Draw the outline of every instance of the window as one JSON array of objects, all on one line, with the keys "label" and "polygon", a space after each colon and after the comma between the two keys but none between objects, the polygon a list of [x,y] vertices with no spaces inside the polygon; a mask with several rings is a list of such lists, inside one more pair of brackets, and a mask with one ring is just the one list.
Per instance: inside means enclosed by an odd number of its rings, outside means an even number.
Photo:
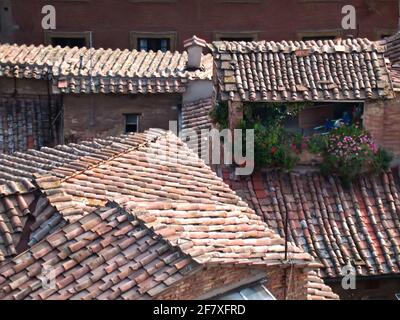
[{"label": "window", "polygon": [[139,128],[139,115],[137,114],[125,114],[125,133],[134,133],[138,132]]},{"label": "window", "polygon": [[214,34],[214,39],[217,41],[239,41],[237,42],[243,41],[247,42],[256,41],[258,40],[258,32],[217,32],[215,33]]},{"label": "window", "polygon": [[235,289],[227,293],[221,294],[214,298],[216,300],[277,300],[269,291],[264,285],[263,283],[259,282],[255,283],[241,287],[242,288]]},{"label": "window", "polygon": [[304,41],[308,41],[312,40],[316,41],[321,40],[333,40],[337,37],[335,36],[306,36],[301,39]]},{"label": "window", "polygon": [[142,51],[140,50],[149,51],[157,51],[159,50],[163,52],[170,50],[170,39],[166,38],[138,38],[137,49],[137,50]]},{"label": "window", "polygon": [[64,37],[66,38],[60,37],[53,37],[51,40],[51,44],[52,46],[71,47],[77,47],[82,48],[80,47],[85,47],[85,43],[86,43],[84,38],[70,38]]},{"label": "window", "polygon": [[66,47],[66,46],[71,47],[76,47],[80,48],[85,47],[90,47],[90,32],[56,32],[50,31],[45,33],[45,43],[48,45]]},{"label": "window", "polygon": [[306,41],[315,40],[313,41],[324,40],[332,40],[343,36],[342,34],[342,30],[337,29],[339,30],[333,29],[335,30],[329,30],[309,31],[301,31],[297,32],[297,37],[299,40]]},{"label": "window", "polygon": [[152,50],[153,51],[157,51],[159,50],[163,52],[170,51],[174,51],[176,47],[176,33],[174,32],[159,33],[141,32],[131,32],[130,39],[131,37],[131,47],[132,49],[148,51]]},{"label": "window", "polygon": [[239,38],[241,37],[235,38],[227,37],[223,37],[219,40],[224,41],[233,41],[242,42],[240,41],[249,42],[254,41],[253,38]]},{"label": "window", "polygon": [[393,29],[381,28],[375,30],[375,36],[377,40],[384,39],[393,35],[396,34],[397,30]]}]

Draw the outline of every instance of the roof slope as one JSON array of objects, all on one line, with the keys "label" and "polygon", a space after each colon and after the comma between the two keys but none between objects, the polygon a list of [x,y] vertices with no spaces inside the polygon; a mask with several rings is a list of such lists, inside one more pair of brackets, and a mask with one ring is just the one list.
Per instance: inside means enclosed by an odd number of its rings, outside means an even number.
[{"label": "roof slope", "polygon": [[230,181],[229,175],[225,174],[226,180],[237,193],[253,207],[258,215],[262,217],[271,229],[284,236],[284,222],[287,214],[289,221],[289,239],[325,265],[321,270],[323,277],[337,277],[342,275],[341,268],[349,263],[355,266],[357,274],[367,276],[400,273],[400,178],[398,169],[378,176],[368,175],[364,176],[352,184],[351,188],[344,189],[338,179],[331,177],[327,179],[317,173],[300,174],[296,173],[286,174],[271,171],[255,174],[249,179],[245,181]]},{"label": "roof slope", "polygon": [[2,193],[12,193],[27,194],[38,187],[45,197],[38,202],[32,213],[36,221],[30,228],[29,246],[35,244],[51,233],[68,223],[72,223],[99,207],[103,206],[110,200],[123,196],[129,196],[141,201],[169,200],[180,202],[185,202],[230,204],[247,207],[245,203],[218,177],[179,139],[171,133],[158,130],[153,130],[142,134],[135,134],[73,145],[44,148],[40,151],[31,151],[27,153],[19,153],[13,156],[4,156],[8,161],[0,160],[0,177],[18,180],[1,186]]},{"label": "roof slope", "polygon": [[211,79],[212,71],[212,55],[203,56],[203,70],[187,71],[186,66],[188,58],[186,52],[152,52],[123,50],[78,48],[43,46],[2,44],[0,48],[0,76],[34,79],[53,79],[54,90],[66,93],[160,93],[185,92],[185,82],[190,79]]},{"label": "roof slope", "polygon": [[400,68],[400,34],[398,31],[398,33],[377,42],[381,45],[386,45],[386,51],[385,56],[390,59],[391,64],[396,67]]},{"label": "roof slope", "polygon": [[[134,203],[127,201],[123,205],[132,215],[114,203],[110,203],[56,232],[14,259],[0,267],[0,299],[30,300],[55,299],[99,299],[115,300],[156,299],[159,294],[187,276],[202,271],[204,265],[216,264],[220,265],[273,266],[274,259],[278,265],[282,265],[277,247],[283,248],[282,239],[259,225],[259,237],[254,239],[254,233],[247,232],[247,238],[242,233],[245,226],[252,229],[253,219],[245,219],[249,214],[239,218],[240,222],[227,218],[225,225],[215,215],[219,210],[229,216],[235,211],[232,207],[208,208],[201,204],[176,204],[165,202]],[[310,272],[304,283],[308,299],[334,299],[338,298],[315,272]],[[186,218],[185,233],[171,232],[172,224],[166,227],[164,223],[154,225],[154,219],[149,219],[151,215],[165,221],[172,209],[178,216],[175,221]],[[212,235],[233,235],[227,239],[210,238],[210,240],[200,240],[200,233]],[[307,256],[301,263],[309,263],[310,256],[298,250],[293,256],[295,265],[300,262],[295,259]],[[191,217],[199,215],[188,235]],[[226,228],[223,233],[215,232],[220,227]],[[246,246],[239,242],[248,242]],[[176,232],[180,228],[173,227]],[[243,229],[237,228],[240,224]]]},{"label": "roof slope", "polygon": [[[28,250],[0,267],[0,299],[117,299],[151,299],[187,274],[196,271],[199,264],[243,265],[257,267],[292,265],[302,267],[316,268],[320,266],[311,256],[289,242],[286,262],[285,257],[285,242],[267,227],[255,213],[180,140],[170,132],[160,132],[141,143],[133,143],[128,149],[115,142],[100,148],[101,152],[93,153],[79,158],[65,167],[56,167],[35,179],[33,189],[38,188],[42,193],[31,215],[37,220],[29,227],[32,231]],[[49,265],[55,273],[57,285],[51,289],[42,286],[41,276]],[[29,179],[2,186],[3,191],[14,190],[31,190]],[[326,294],[317,290],[315,294],[325,298],[334,297]],[[108,203],[113,199],[118,203]]]},{"label": "roof slope", "polygon": [[25,226],[31,213],[31,208],[37,198],[34,192],[31,192],[23,194],[16,193],[4,194],[0,198],[0,263],[9,257],[17,255],[17,247],[21,240]]},{"label": "roof slope", "polygon": [[[135,201],[128,201],[122,205],[128,211],[132,213],[148,227],[152,229],[157,235],[161,236],[174,246],[179,247],[182,251],[190,256],[199,263],[216,264],[255,265],[265,265],[269,266],[285,264],[285,241],[275,233],[268,229],[266,224],[249,208],[229,205],[194,203],[160,202],[148,202],[142,203]],[[288,250],[291,263],[298,265],[310,265],[311,257],[303,251],[289,243]]]},{"label": "roof slope", "polygon": [[377,42],[378,44],[386,46],[386,51],[385,55],[389,60],[388,67],[391,77],[395,91],[400,91],[400,32],[393,35]]},{"label": "roof slope", "polygon": [[[198,269],[199,265],[176,248],[171,247],[168,243],[155,235],[151,230],[142,227],[139,221],[111,206],[99,209],[74,223],[66,226],[19,256],[15,259],[0,267],[0,299],[101,299],[105,300],[118,299],[130,300],[135,299],[149,299],[181,279],[189,273]],[[46,268],[51,268],[56,286],[43,286],[43,277],[46,273]]]},{"label": "roof slope", "polygon": [[366,39],[312,41],[252,42],[215,42],[210,46],[213,53],[216,69],[219,92],[222,100],[248,101],[323,101],[376,99],[393,97],[392,86],[384,58],[384,47]]},{"label": "roof slope", "polygon": [[0,154],[0,183],[6,183],[12,181],[20,181],[26,179],[33,179],[35,174],[45,174],[59,167],[63,167],[63,171],[54,174],[63,178],[76,171],[83,170],[97,161],[102,161],[125,150],[135,147],[158,135],[161,131],[153,129],[139,134],[130,134],[113,137],[108,137],[104,139],[95,139],[92,141],[84,141],[76,144],[72,143],[65,145],[59,145],[53,148],[48,147],[44,147],[39,150],[31,149],[25,152],[16,152],[10,155]]},{"label": "roof slope", "polygon": [[[94,161],[89,156],[78,159],[84,169],[69,172],[69,168],[59,167],[54,169],[48,174],[39,176],[36,182],[45,193],[51,195],[55,194],[58,190],[64,192],[68,197],[65,202],[72,200],[81,204],[84,211],[89,212],[98,206],[104,205],[109,200],[122,196],[129,196],[144,200],[171,200],[179,202],[218,203],[247,206],[223,181],[212,172],[210,168],[177,137],[171,132],[161,132],[154,138],[136,146],[117,152],[101,161]],[[63,199],[54,202],[63,211],[62,207]],[[65,178],[58,179],[64,174]]]}]

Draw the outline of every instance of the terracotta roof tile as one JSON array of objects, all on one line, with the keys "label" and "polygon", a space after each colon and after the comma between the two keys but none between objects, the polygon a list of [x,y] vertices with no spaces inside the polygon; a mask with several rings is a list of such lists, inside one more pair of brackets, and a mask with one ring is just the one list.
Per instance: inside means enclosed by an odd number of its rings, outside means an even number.
[{"label": "terracotta roof tile", "polygon": [[[149,228],[168,241],[171,245],[180,247],[182,251],[189,255],[197,262],[218,263],[225,263],[234,259],[235,264],[256,265],[272,265],[284,263],[284,255],[285,247],[284,240],[268,228],[250,208],[217,204],[190,203],[146,202],[130,201],[126,199],[119,199],[125,209],[133,214]],[[309,256],[289,243],[288,255],[290,259],[298,264],[307,264],[311,261]]]},{"label": "terracotta roof tile", "polygon": [[206,79],[211,80],[212,70],[212,55],[203,55],[203,68],[192,72],[186,70],[187,59],[187,52],[151,52],[122,50],[77,48],[42,46],[1,44],[0,49],[0,76],[35,79],[53,79],[53,89],[62,93],[120,93],[124,94],[184,92],[186,88],[185,83],[191,79]]},{"label": "terracotta roof tile", "polygon": [[[0,267],[0,299],[122,299],[126,298],[149,299],[173,284],[190,270],[195,272],[199,268],[198,264],[184,255],[178,248],[171,247],[163,240],[155,236],[151,230],[143,228],[135,219],[114,223],[122,215],[127,214],[116,207],[104,207],[93,212],[80,220],[63,228],[36,245],[20,256]],[[106,234],[100,235],[92,230],[61,243],[58,239],[62,238],[66,239],[71,230],[81,229],[89,221],[96,221],[97,225],[109,230]],[[45,289],[41,286],[41,277],[45,265],[51,266],[56,276],[56,288]],[[120,246],[124,241],[131,240],[131,233],[143,231],[140,239],[134,239],[129,246]],[[112,239],[101,251],[91,250],[99,244],[107,237]],[[167,261],[162,258],[166,256],[174,257]],[[192,267],[184,271],[188,264]],[[172,266],[175,271],[170,271]],[[180,276],[176,277],[177,272]],[[161,279],[160,274],[164,275]]]},{"label": "terracotta roof tile", "polygon": [[[78,146],[78,155],[65,165],[75,166],[76,170],[64,175],[63,166],[49,167],[44,175],[39,174],[33,184],[41,193],[32,214],[35,218],[29,243],[30,249],[0,267],[0,299],[150,299],[198,268],[200,264],[224,264],[254,266],[281,266],[286,263],[314,268],[319,266],[310,255],[292,243],[288,245],[288,262],[284,261],[285,241],[265,225],[258,216],[178,138],[170,132],[149,132],[150,138],[139,134],[118,139],[119,143],[102,143],[93,152],[82,154]],[[56,274],[57,287],[48,289],[42,287],[40,277],[43,271],[38,267],[50,265]],[[3,191],[13,196],[12,190],[23,186],[23,182],[12,182],[13,187],[3,187]],[[66,157],[76,150],[68,146],[65,152]],[[115,204],[108,204],[111,199],[125,207],[124,211]],[[19,205],[24,206],[24,201],[18,201]]]},{"label": "terracotta roof tile", "polygon": [[289,239],[323,263],[324,267],[321,271],[324,277],[339,277],[342,273],[341,268],[350,262],[356,269],[357,274],[366,276],[371,275],[400,273],[400,200],[399,171],[395,169],[379,176],[366,175],[353,183],[349,189],[344,188],[338,180],[332,177],[328,179],[317,173],[297,173],[285,174],[272,171],[254,174],[251,179],[234,181],[226,175],[226,181],[263,219],[271,229],[275,230],[279,235],[284,236],[284,222],[287,215],[289,220]]},{"label": "terracotta roof tile", "polygon": [[32,214],[31,210],[38,198],[38,194],[33,191],[27,192],[24,188],[23,193],[16,191],[10,194],[3,194],[0,198],[0,263],[10,257],[15,256],[18,252],[18,247],[22,239],[25,226]]},{"label": "terracotta roof tile", "polygon": [[321,101],[344,100],[359,100],[385,98],[393,98],[393,89],[389,74],[384,61],[384,47],[365,39],[347,39],[345,40],[309,41],[255,42],[214,42],[210,47],[213,52],[221,100],[251,101]]},{"label": "terracotta roof tile", "polygon": [[[54,119],[57,113],[56,108],[57,101],[53,98],[50,102],[42,97],[31,98],[33,97],[21,97],[15,98],[2,96],[0,99],[0,153],[9,154],[15,152],[16,150],[23,151],[30,149],[38,149],[46,145],[53,145],[55,141],[51,134],[51,130],[52,125],[50,119]],[[9,175],[12,176],[12,172],[14,164],[4,156],[2,161],[10,167]],[[25,167],[24,170],[29,170],[29,167]]]},{"label": "terracotta roof tile", "polygon": [[158,134],[157,129],[140,134],[131,134],[105,138],[106,139],[95,139],[92,141],[84,141],[78,144],[59,145],[53,148],[44,147],[39,150],[35,150],[31,149],[25,152],[16,152],[10,155],[0,154],[0,183],[6,183],[12,181],[22,181],[26,183],[34,178],[35,174],[45,174],[51,171],[55,175],[59,177],[63,177],[71,175],[80,170],[83,170],[89,166],[101,161],[105,160],[128,149],[145,142]]}]

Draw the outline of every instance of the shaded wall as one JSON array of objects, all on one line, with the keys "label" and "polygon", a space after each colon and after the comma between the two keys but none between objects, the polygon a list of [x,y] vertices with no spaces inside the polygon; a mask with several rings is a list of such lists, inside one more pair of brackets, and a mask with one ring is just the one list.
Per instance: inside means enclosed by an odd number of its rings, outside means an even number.
[{"label": "shaded wall", "polygon": [[91,139],[97,137],[103,137],[125,133],[125,125],[126,123],[124,114],[134,113],[139,114],[139,131],[144,131],[150,128],[154,128],[169,129],[169,121],[172,120],[178,121],[179,107],[182,95],[176,94],[127,95],[107,95],[99,94],[97,95],[65,95],[63,100],[64,110],[64,130],[65,142]]},{"label": "shaded wall", "polygon": [[338,294],[342,300],[395,300],[395,294],[400,292],[400,277],[394,275],[390,277],[378,279],[373,277],[362,279],[358,279],[356,282],[356,290],[346,290],[342,289],[340,281],[332,282],[325,282],[330,286],[334,292]]}]

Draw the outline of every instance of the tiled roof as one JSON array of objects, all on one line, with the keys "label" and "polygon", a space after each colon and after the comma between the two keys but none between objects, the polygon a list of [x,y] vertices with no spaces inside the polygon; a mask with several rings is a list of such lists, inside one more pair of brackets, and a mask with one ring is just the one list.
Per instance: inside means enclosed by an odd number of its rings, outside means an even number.
[{"label": "tiled roof", "polygon": [[213,52],[220,96],[222,100],[249,101],[323,101],[376,99],[393,97],[393,91],[384,58],[384,47],[365,39],[312,41],[252,42],[215,42],[210,46]]},{"label": "tiled roof", "polygon": [[157,134],[157,129],[143,133],[122,135],[114,137],[108,137],[104,139],[95,139],[91,141],[84,141],[76,144],[72,143],[67,145],[59,145],[53,148],[48,147],[44,147],[39,150],[29,150],[25,152],[16,152],[10,155],[4,154],[0,154],[0,183],[6,183],[10,181],[18,181],[22,179],[33,179],[34,174],[45,174],[58,167],[63,167],[63,171],[55,174],[62,178],[78,170],[83,170],[97,161],[101,161],[121,152],[145,142]]},{"label": "tiled roof", "polygon": [[18,193],[4,194],[0,197],[0,263],[9,257],[17,255],[17,247],[21,240],[25,225],[31,213],[31,206],[37,198],[34,192],[30,192],[22,194]]},{"label": "tiled roof", "polygon": [[[275,233],[268,229],[265,223],[249,208],[229,205],[196,203],[158,202],[148,202],[142,203],[135,201],[129,201],[123,204],[124,208],[133,214],[149,228],[168,241],[171,245],[179,247],[182,251],[190,256],[198,263],[218,264],[253,265],[266,265],[271,266],[284,264],[285,241]],[[288,243],[288,256],[293,264],[300,265],[308,265],[311,261],[310,256],[300,249]]]},{"label": "tiled roof", "polygon": [[[74,223],[68,225],[1,267],[0,268],[0,299],[100,299],[104,300],[119,299],[131,300],[136,299],[148,299],[152,298],[190,273],[195,271],[200,266],[177,248],[172,247],[164,240],[157,236],[149,229],[143,227],[137,219],[121,212],[120,208],[106,207],[97,210]],[[43,287],[41,276],[47,266],[53,269],[56,283],[55,287]]]},{"label": "tiled roof", "polygon": [[[0,196],[6,200],[16,197],[29,197],[38,188],[34,175],[53,174],[47,180],[55,180],[62,179],[81,171],[100,162],[110,158],[122,152],[139,146],[159,135],[163,131],[152,130],[142,133],[124,135],[74,144],[59,146],[52,148],[43,147],[40,151],[32,150],[25,152],[19,152],[12,155],[0,155]],[[29,211],[17,211],[21,224],[23,230],[29,215],[36,220],[26,230],[30,246],[38,242],[46,236],[70,222],[74,222],[83,215],[82,204],[72,201],[71,197],[60,188],[55,190],[47,197],[39,190],[34,202]],[[5,258],[15,255],[16,251],[11,248],[0,248],[0,255]],[[0,219],[8,223],[7,227],[12,230],[8,222],[9,218],[9,210],[0,213]],[[13,239],[12,244],[14,248],[21,242],[19,232]],[[46,178],[39,180],[48,187],[49,183],[45,184]],[[59,201],[63,201],[62,205],[56,205]],[[57,172],[53,172],[56,168],[60,168]]]},{"label": "tiled roof", "polygon": [[54,145],[56,140],[51,133],[54,128],[52,123],[56,117],[58,112],[56,106],[57,102],[53,100],[49,101],[46,96],[45,100],[38,96],[34,98],[30,97],[18,97],[2,96],[0,99],[0,152],[8,154],[18,151],[25,151],[29,149],[38,149],[46,145]]},{"label": "tiled roof", "polygon": [[393,35],[382,40],[377,42],[380,45],[386,45],[386,49],[385,56],[390,59],[391,64],[399,68],[400,68],[400,33],[397,33]]},{"label": "tiled roof", "polygon": [[181,134],[185,134],[189,140],[185,141],[192,150],[199,153],[199,157],[200,155],[208,153],[202,153],[209,147],[208,140],[208,136],[201,138],[201,130],[212,130],[212,123],[209,114],[213,106],[213,101],[212,97],[207,99],[203,99],[182,105],[182,129]]},{"label": "tiled roof", "polygon": [[[160,131],[144,142],[134,143],[127,149],[115,142],[99,149],[103,152],[92,153],[75,161],[80,164],[75,169],[56,167],[33,181],[41,193],[32,212],[35,222],[29,227],[32,231],[28,245],[30,249],[2,265],[0,269],[0,299],[117,299],[143,299],[154,298],[158,294],[190,272],[197,270],[198,264],[215,264],[280,267],[288,263],[298,267],[319,268],[310,255],[292,244],[288,244],[288,261],[285,261],[285,241],[269,230],[257,215],[185,145],[173,133]],[[58,283],[55,289],[42,288],[41,275],[45,266],[52,266]],[[13,182],[1,187],[5,195],[31,190],[32,186],[28,179],[21,182]],[[330,298],[323,292],[315,291],[319,297]],[[164,155],[163,151],[168,151],[168,156]],[[312,287],[312,281],[306,285]]]},{"label": "tiled roof", "polygon": [[389,59],[388,68],[390,72],[393,84],[395,91],[400,91],[400,33],[396,33],[395,35],[386,38],[377,42],[380,45],[385,45],[386,47],[385,57]]},{"label": "tiled roof", "polygon": [[314,271],[310,271],[307,276],[307,282],[305,286],[307,291],[307,300],[334,300],[339,299],[338,295],[332,292],[332,290],[329,286],[325,284],[322,278]]},{"label": "tiled roof", "polygon": [[[159,130],[153,130],[145,133],[129,135],[51,148],[44,148],[40,151],[31,151],[10,156],[3,155],[0,161],[0,177],[6,182],[16,179],[15,189],[22,193],[31,191],[31,186],[38,186],[43,194],[47,196],[43,202],[39,202],[33,214],[37,221],[31,228],[30,245],[38,242],[48,234],[68,223],[73,222],[116,197],[129,196],[142,200],[169,200],[185,202],[232,204],[242,206],[246,204],[238,197],[181,141],[175,135]],[[9,190],[8,184],[1,188]],[[169,152],[169,158],[163,151]]]},{"label": "tiled roof", "polygon": [[[95,207],[104,205],[108,201],[120,196],[129,196],[144,200],[171,200],[179,202],[214,203],[241,205],[247,206],[224,182],[211,171],[209,167],[178,138],[171,132],[161,132],[152,139],[148,139],[142,144],[123,150],[114,149],[110,147],[110,153],[114,150],[114,155],[105,157],[103,161],[98,161],[89,157],[84,157],[79,159],[82,170],[59,167],[52,170],[50,174],[43,174],[35,181],[46,194],[53,194],[61,190],[68,196],[67,203],[72,199],[81,204],[84,211],[89,213]],[[56,201],[62,213],[63,200]]]},{"label": "tiled roof", "polygon": [[354,182],[349,189],[344,188],[338,179],[331,177],[327,179],[318,173],[293,173],[287,174],[271,171],[255,174],[246,180],[233,180],[225,170],[224,174],[226,182],[261,216],[271,229],[284,236],[284,222],[287,214],[289,221],[289,240],[301,247],[325,266],[321,269],[323,277],[337,277],[342,274],[341,268],[350,262],[356,269],[357,274],[367,276],[375,275],[396,274],[400,273],[400,178],[398,169],[378,176],[367,175]]},{"label": "tiled roof", "polygon": [[[256,236],[247,231],[248,238],[240,231],[234,232],[239,226],[253,228],[252,219],[245,219],[246,214],[237,221],[225,216],[227,223],[223,224],[222,219],[211,216],[219,210],[229,216],[235,211],[232,207],[207,208],[203,205],[151,202],[134,204],[128,201],[123,205],[134,214],[130,214],[114,203],[110,203],[105,207],[98,209],[74,223],[67,225],[17,257],[0,267],[0,299],[61,299],[122,299],[126,300],[145,299],[157,299],[158,295],[186,277],[197,272],[203,272],[202,266],[213,264],[228,265],[246,265],[250,267],[254,264],[268,265],[278,258],[277,247],[282,245],[274,244],[279,237],[264,228],[264,238]],[[309,272],[304,284],[308,299],[334,299],[338,298],[315,272]],[[43,277],[46,271],[52,272],[55,281],[53,287],[43,285]],[[214,235],[210,241],[201,240],[200,234]],[[171,210],[176,210],[177,217],[171,218]],[[299,258],[305,253],[299,252],[292,257]],[[172,218],[177,224],[172,233]],[[227,239],[215,237],[219,234],[228,236]],[[159,226],[152,217],[162,220]],[[227,258],[230,253],[236,252],[235,257]],[[226,229],[224,233],[217,232],[221,227]],[[242,249],[235,252],[235,246]],[[240,241],[247,242],[248,248]],[[183,218],[187,223],[180,224]],[[183,233],[178,229],[186,229]]]},{"label": "tiled roof", "polygon": [[0,48],[0,76],[34,79],[53,79],[53,87],[63,93],[121,93],[125,94],[136,93],[160,93],[181,92],[185,91],[185,83],[190,79],[211,79],[212,73],[212,55],[203,55],[203,70],[186,71],[187,53],[171,52],[154,52],[102,49],[72,48],[64,47],[15,45],[3,44]]},{"label": "tiled roof", "polygon": [[182,129],[191,129],[197,131],[204,129],[211,129],[211,122],[209,114],[213,106],[213,101],[211,97],[207,99],[203,99],[188,103],[182,105]]}]

